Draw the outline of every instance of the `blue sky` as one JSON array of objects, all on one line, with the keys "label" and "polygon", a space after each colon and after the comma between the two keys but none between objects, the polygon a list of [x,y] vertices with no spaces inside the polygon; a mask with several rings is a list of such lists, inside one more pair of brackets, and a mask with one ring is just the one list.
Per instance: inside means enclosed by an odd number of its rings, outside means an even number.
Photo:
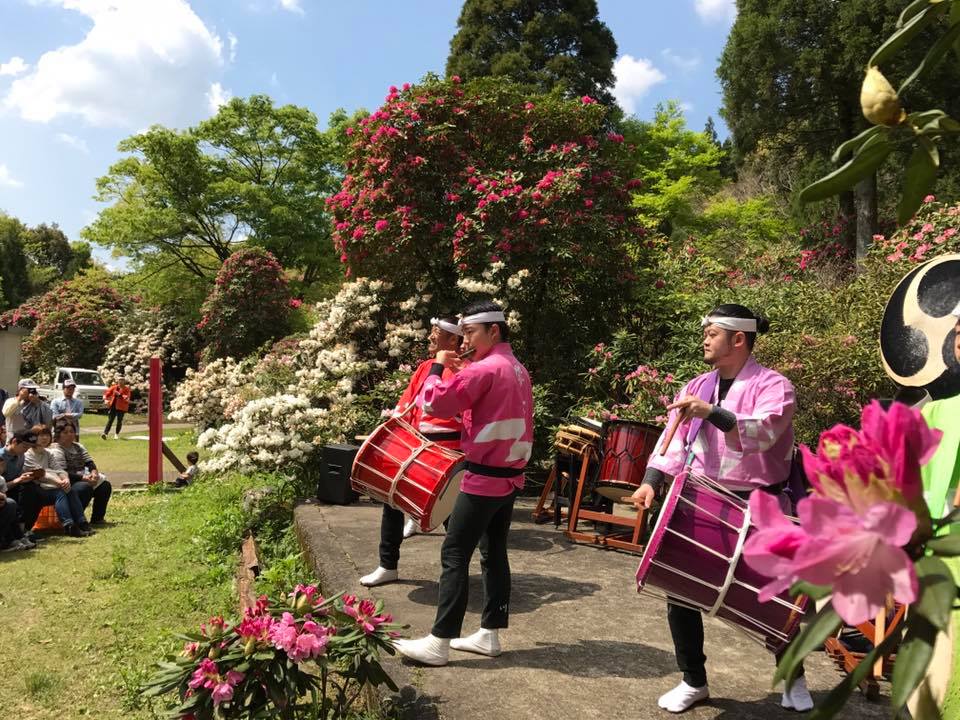
[{"label": "blue sky", "polygon": [[[0,0],[0,209],[30,224],[57,222],[73,240],[96,215],[95,182],[119,156],[115,147],[120,140],[155,123],[184,128],[210,115],[224,98],[266,92],[278,102],[307,106],[324,124],[331,110],[378,107],[390,85],[416,81],[429,71],[442,73],[461,4],[458,0],[149,0]],[[684,104],[690,125],[700,130],[710,114],[716,118],[720,99],[714,68],[735,13],[734,0],[599,0],[600,18],[611,28],[618,45],[616,96],[626,110],[649,119],[657,103],[673,98]],[[98,250],[97,256],[110,264],[108,254]]]}]

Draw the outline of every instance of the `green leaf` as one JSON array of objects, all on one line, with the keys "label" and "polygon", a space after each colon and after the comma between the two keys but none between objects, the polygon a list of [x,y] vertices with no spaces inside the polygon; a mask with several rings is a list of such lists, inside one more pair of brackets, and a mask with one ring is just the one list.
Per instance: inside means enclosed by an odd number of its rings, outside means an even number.
[{"label": "green leaf", "polygon": [[842,709],[850,694],[865,678],[871,671],[877,658],[886,655],[895,648],[900,636],[900,631],[896,630],[885,638],[878,646],[874,647],[844,679],[818,704],[807,718],[809,720],[830,720]]},{"label": "green leaf", "polygon": [[929,540],[926,546],[928,550],[941,557],[951,557],[960,556],[960,534],[951,534]]},{"label": "green leaf", "polygon": [[812,621],[807,624],[800,633],[790,644],[780,658],[774,678],[774,683],[784,679],[788,685],[793,681],[800,664],[806,656],[817,648],[829,637],[837,632],[841,625],[841,620],[831,604],[827,604],[817,614]]},{"label": "green leaf", "polygon": [[903,93],[906,87],[916,80],[921,78],[928,74],[932,68],[939,64],[944,57],[960,38],[960,19],[952,24],[948,31],[937,40],[911,74],[901,85],[898,91],[898,95]]},{"label": "green leaf", "polygon": [[929,0],[915,0],[903,10],[898,18],[896,25],[897,29],[901,27],[925,7],[931,4]]},{"label": "green leaf", "polygon": [[938,629],[945,629],[949,623],[953,602],[957,595],[957,588],[951,570],[943,560],[935,557],[925,557],[916,562],[916,567],[920,588],[919,600],[911,605],[911,611],[924,617]]},{"label": "green leaf", "polygon": [[887,38],[875,52],[868,62],[867,66],[879,66],[894,56],[911,40],[934,20],[937,16],[943,12],[946,6],[943,4],[930,5],[918,12]]},{"label": "green leaf", "polygon": [[863,146],[857,154],[843,166],[803,189],[800,194],[800,201],[805,204],[825,199],[831,197],[849,189],[859,181],[875,172],[884,161],[893,149],[892,144],[883,136],[878,135]]},{"label": "green leaf", "polygon": [[806,595],[813,600],[820,600],[826,597],[832,593],[832,588],[828,586],[822,586],[816,585],[803,581],[797,581],[790,587],[790,595],[795,597],[800,594]]},{"label": "green leaf", "polygon": [[904,177],[902,196],[898,208],[898,222],[902,227],[910,220],[921,206],[924,197],[928,194],[936,179],[939,167],[939,154],[935,145],[928,138],[920,136],[918,140],[918,145],[914,150],[907,165]]},{"label": "green leaf", "polygon": [[894,710],[898,710],[904,705],[923,678],[931,660],[938,631],[927,619],[915,614],[909,619],[904,640],[898,649],[893,672],[891,702]]},{"label": "green leaf", "polygon": [[847,155],[857,151],[871,138],[884,130],[884,126],[872,126],[855,137],[843,142],[835,151],[831,159],[834,163],[838,162]]}]

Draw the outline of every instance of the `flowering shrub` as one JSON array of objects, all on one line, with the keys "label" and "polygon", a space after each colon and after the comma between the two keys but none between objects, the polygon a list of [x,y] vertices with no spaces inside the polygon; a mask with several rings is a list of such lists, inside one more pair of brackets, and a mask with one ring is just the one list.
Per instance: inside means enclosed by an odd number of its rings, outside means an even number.
[{"label": "flowering shrub", "polygon": [[198,437],[198,447],[209,450],[208,457],[201,462],[201,469],[207,472],[221,473],[232,470],[241,472],[274,471],[293,476],[300,469],[307,469],[314,461],[314,452],[320,444],[327,441],[329,427],[328,409],[313,407],[307,397],[285,394],[253,399],[235,412],[231,422],[207,429]]},{"label": "flowering shrub", "polygon": [[170,404],[170,419],[182,422],[192,422],[199,431],[220,425],[227,420],[227,408],[239,395],[241,389],[247,382],[248,367],[229,358],[215,360],[203,366],[200,370],[188,369],[184,379],[178,386]]},{"label": "flowering shrub", "polygon": [[[555,96],[534,96],[498,77],[462,83],[429,79],[419,85],[391,88],[383,107],[345,131],[350,138],[346,174],[340,191],[329,200],[335,220],[334,244],[351,273],[387,279],[408,295],[423,281],[439,309],[447,310],[460,304],[462,290],[468,291],[489,266],[503,262],[502,277],[494,286],[523,281],[527,288],[509,301],[514,313],[525,318],[517,343],[533,371],[545,365],[566,368],[552,342],[553,333],[564,332],[573,344],[597,341],[616,314],[634,263],[626,254],[643,234],[630,209],[630,152],[619,135],[609,134],[605,107],[588,98],[566,99]],[[486,293],[493,286],[473,286]]]},{"label": "flowering shrub", "polygon": [[595,400],[580,406],[576,414],[605,421],[619,419],[640,421],[652,424],[663,424],[666,420],[666,406],[671,403],[681,384],[672,374],[644,364],[637,365],[639,339],[634,335],[624,332],[616,334],[610,345],[602,343],[595,346],[591,353],[591,366],[585,376],[585,386]]},{"label": "flowering shrub", "polygon": [[889,237],[882,235],[875,236],[874,241],[879,246],[878,253],[890,264],[896,266],[901,275],[906,273],[911,265],[931,259],[936,255],[960,252],[960,203],[944,204],[936,201],[935,197],[931,195],[925,198],[922,206],[914,218]]},{"label": "flowering shrub", "polygon": [[[938,632],[947,628],[958,589],[944,557],[960,556],[959,535],[930,539],[959,519],[956,512],[933,523],[923,497],[920,467],[934,454],[943,433],[929,429],[919,412],[896,402],[885,412],[876,401],[863,408],[860,431],[840,424],[822,434],[816,454],[802,447],[805,470],[813,486],[813,494],[798,504],[799,526],[787,520],[774,497],[757,490],[750,497],[751,516],[758,530],[744,544],[744,558],[753,569],[772,579],[760,592],[760,600],[765,602],[789,587],[792,594],[805,593],[817,599],[829,596],[831,600],[791,644],[779,663],[775,679],[791,683],[804,656],[840,628],[842,621],[852,626],[875,617],[886,609],[888,597],[908,606],[903,644],[898,651],[892,693],[894,710],[901,708],[920,683],[931,659]],[[832,717],[840,710],[856,681],[840,683],[823,702],[817,717]],[[894,649],[900,640],[899,630],[871,650],[861,662],[863,668],[871,668],[876,659]]]},{"label": "flowering shrub", "polygon": [[86,271],[72,280],[61,282],[45,294],[30,299],[17,308],[0,315],[0,327],[15,326],[32,330],[30,335],[23,339],[22,354],[25,369],[43,376],[51,376],[57,366],[97,367],[100,363],[120,321],[131,303],[112,287],[107,276],[102,271]]},{"label": "flowering shrub", "polygon": [[272,254],[260,248],[252,247],[237,251],[226,260],[218,272],[214,287],[201,309],[203,316],[197,326],[205,342],[204,355],[206,359],[229,357],[243,357],[266,342],[285,335],[291,310],[289,291],[283,270]]},{"label": "flowering shrub", "polygon": [[212,617],[198,632],[177,636],[186,641],[181,655],[166,659],[144,687],[144,695],[154,697],[176,692],[178,703],[172,717],[199,720],[263,717],[318,719],[347,717],[364,686],[398,688],[379,663],[383,653],[394,654],[392,641],[400,627],[383,609],[382,601],[362,600],[350,595],[325,599],[314,585],[298,585],[286,598],[278,600],[263,596],[237,620]]},{"label": "flowering shrub", "polygon": [[149,362],[152,357],[159,357],[162,362],[163,374],[168,388],[181,377],[191,362],[195,338],[192,331],[181,323],[171,314],[159,309],[134,311],[124,322],[116,335],[106,348],[106,353],[99,370],[102,378],[107,385],[112,384],[120,374],[124,375],[134,391],[145,396],[149,388]]}]

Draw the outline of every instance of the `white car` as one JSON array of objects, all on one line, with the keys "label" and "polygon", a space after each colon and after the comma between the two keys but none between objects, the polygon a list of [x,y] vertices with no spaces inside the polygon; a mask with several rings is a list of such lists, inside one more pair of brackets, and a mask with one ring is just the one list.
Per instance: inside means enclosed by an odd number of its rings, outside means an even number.
[{"label": "white car", "polygon": [[72,379],[76,384],[75,397],[83,402],[85,411],[101,411],[107,409],[104,400],[104,394],[107,389],[98,371],[84,368],[64,367],[57,367],[54,385],[39,385],[40,392],[51,402],[63,396],[63,382],[68,379]]}]

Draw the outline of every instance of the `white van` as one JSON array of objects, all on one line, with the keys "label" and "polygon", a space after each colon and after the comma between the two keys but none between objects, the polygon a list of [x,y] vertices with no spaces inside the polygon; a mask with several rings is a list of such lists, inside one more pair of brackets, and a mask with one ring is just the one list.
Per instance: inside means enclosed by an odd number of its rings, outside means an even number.
[{"label": "white van", "polygon": [[40,392],[51,402],[63,396],[63,382],[69,378],[76,383],[75,397],[83,402],[85,411],[101,411],[107,409],[104,400],[104,394],[107,389],[98,371],[84,368],[66,367],[57,367],[53,385],[39,385]]}]

